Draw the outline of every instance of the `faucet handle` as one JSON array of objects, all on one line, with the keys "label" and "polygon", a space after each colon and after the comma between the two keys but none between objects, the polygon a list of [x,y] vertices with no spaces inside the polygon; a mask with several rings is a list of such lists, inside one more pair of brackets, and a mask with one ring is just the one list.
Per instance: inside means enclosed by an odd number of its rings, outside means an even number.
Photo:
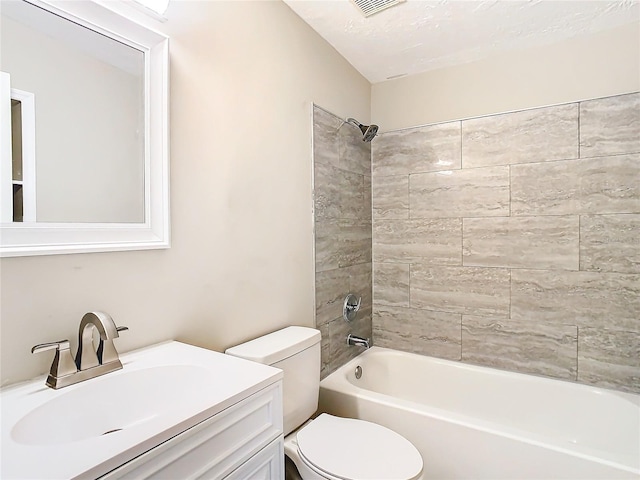
[{"label": "faucet handle", "polygon": [[56,352],[50,370],[49,378],[47,380],[47,385],[52,380],[75,373],[77,370],[76,364],[71,354],[69,340],[63,340],[35,345],[31,350],[32,353],[38,353],[56,348]]},{"label": "faucet handle", "polygon": [[117,332],[125,331],[129,330],[129,327],[125,326],[118,326],[120,327],[116,327]]},{"label": "faucet handle", "polygon": [[349,293],[345,298],[343,305],[343,317],[345,321],[350,322],[356,318],[356,315],[360,308],[361,307],[362,297],[357,297],[353,294]]},{"label": "faucet handle", "polygon": [[31,349],[31,353],[38,353],[56,348],[58,350],[70,350],[70,345],[69,340],[65,339],[66,340],[55,341],[36,345]]}]

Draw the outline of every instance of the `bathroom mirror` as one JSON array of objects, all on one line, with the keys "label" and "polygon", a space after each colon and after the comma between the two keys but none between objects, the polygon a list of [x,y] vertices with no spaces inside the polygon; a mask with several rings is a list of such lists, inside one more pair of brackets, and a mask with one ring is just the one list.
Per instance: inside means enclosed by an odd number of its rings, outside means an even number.
[{"label": "bathroom mirror", "polygon": [[168,38],[119,14],[120,2],[14,0],[2,2],[0,18],[0,256],[13,256],[165,248],[169,247],[168,174]]}]

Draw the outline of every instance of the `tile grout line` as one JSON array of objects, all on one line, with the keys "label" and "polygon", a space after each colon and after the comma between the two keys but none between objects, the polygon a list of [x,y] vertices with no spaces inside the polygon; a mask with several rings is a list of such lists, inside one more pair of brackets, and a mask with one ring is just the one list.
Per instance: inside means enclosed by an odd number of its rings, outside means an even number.
[{"label": "tile grout line", "polygon": [[513,269],[509,268],[509,317],[508,315],[509,320],[512,320],[512,287],[513,283],[512,278],[512,270]]},{"label": "tile grout line", "polygon": [[575,381],[578,382],[579,374],[579,346],[580,328],[577,324],[576,326],[576,372]]},{"label": "tile grout line", "polygon": [[[578,382],[579,374],[579,347],[580,329],[579,325],[576,325],[576,361],[575,365],[576,369],[575,381]],[[581,270],[581,242],[582,244],[581,235],[581,229],[582,215],[578,215],[578,272],[582,271]],[[580,148],[578,144],[578,149]]]},{"label": "tile grout line", "polygon": [[409,267],[408,286],[408,308],[412,308],[411,295],[411,271],[412,263],[409,263]]},{"label": "tile grout line", "polygon": [[411,202],[410,189],[411,173],[408,173],[407,176],[407,219],[411,221]]},{"label": "tile grout line", "polygon": [[581,147],[580,143],[581,131],[581,120],[580,116],[581,104],[583,102],[577,102],[577,147],[578,159],[581,159]]},{"label": "tile grout line", "polygon": [[465,266],[464,263],[464,225],[465,217],[460,217],[460,227],[461,247],[460,262],[460,266]]},{"label": "tile grout line", "polygon": [[509,217],[512,217],[512,169],[510,164],[509,167]]},{"label": "tile grout line", "polygon": [[462,171],[463,167],[463,122],[464,121],[460,120],[460,168]]},{"label": "tile grout line", "polygon": [[577,271],[581,271],[581,246],[582,242],[581,235],[581,231],[582,215],[579,214],[578,217],[578,267]]},{"label": "tile grout line", "polygon": [[463,320],[463,314],[460,314],[460,360],[462,363],[463,359],[463,324],[462,326]]}]

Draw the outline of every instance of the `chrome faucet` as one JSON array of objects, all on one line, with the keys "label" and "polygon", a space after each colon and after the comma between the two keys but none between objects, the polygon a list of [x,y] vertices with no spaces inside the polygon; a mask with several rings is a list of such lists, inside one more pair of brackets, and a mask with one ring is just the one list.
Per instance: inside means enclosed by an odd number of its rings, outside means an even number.
[{"label": "chrome faucet", "polygon": [[370,348],[370,339],[368,338],[363,338],[352,334],[348,334],[347,337],[347,344],[351,346],[360,346],[368,348],[366,349]]},{"label": "chrome faucet", "polygon": [[[110,342],[113,346],[113,339],[119,336],[117,328],[113,320],[108,314],[101,312],[90,312],[84,315],[80,323],[78,338],[78,348],[75,360],[78,370],[85,370],[103,364],[98,352],[93,345],[93,328],[97,329],[100,337],[99,351],[104,342]],[[115,361],[119,362],[117,352],[115,354]]]},{"label": "chrome faucet", "polygon": [[[32,348],[32,353],[37,353],[51,349],[56,348],[56,353],[45,385],[57,389],[108,373],[122,368],[122,364],[119,359],[118,353],[113,343],[113,339],[119,337],[119,331],[128,330],[128,327],[117,327],[114,321],[108,314],[101,312],[90,312],[84,315],[80,323],[78,338],[78,347],[75,361],[71,355],[69,340],[64,340],[37,345]],[[99,342],[97,350],[93,343],[93,332],[95,328],[99,334]]]}]

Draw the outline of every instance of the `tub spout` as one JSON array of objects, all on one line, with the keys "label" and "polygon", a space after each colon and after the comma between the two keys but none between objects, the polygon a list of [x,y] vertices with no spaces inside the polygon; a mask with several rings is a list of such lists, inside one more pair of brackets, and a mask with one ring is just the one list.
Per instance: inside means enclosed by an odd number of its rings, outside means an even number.
[{"label": "tub spout", "polygon": [[347,344],[351,346],[362,346],[368,348],[366,349],[370,348],[370,339],[368,338],[364,338],[356,336],[352,334],[348,334],[347,337]]}]

